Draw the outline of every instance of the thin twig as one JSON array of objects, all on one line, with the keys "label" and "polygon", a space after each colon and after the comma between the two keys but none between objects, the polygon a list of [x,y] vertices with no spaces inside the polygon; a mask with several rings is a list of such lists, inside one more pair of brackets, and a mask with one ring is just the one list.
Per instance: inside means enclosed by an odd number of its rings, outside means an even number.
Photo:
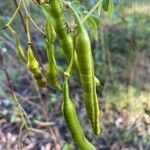
[{"label": "thin twig", "polygon": [[41,30],[35,22],[31,17],[29,12],[24,2],[24,0],[22,0],[24,9],[25,9],[25,13],[26,15],[36,28],[44,35],[45,35],[45,32]]},{"label": "thin twig", "polygon": [[48,133],[44,131],[37,129],[33,128],[29,128],[29,131],[32,132],[39,134],[41,134],[45,136],[47,136],[51,139],[54,139],[53,136],[52,136]]},{"label": "thin twig", "polygon": [[[26,33],[26,29],[24,17],[20,9],[19,10],[19,14],[24,28],[24,29]],[[18,4],[17,0],[13,0],[16,7],[17,9],[18,5]]]},{"label": "thin twig", "polygon": [[89,10],[91,11],[87,11],[89,12],[81,19],[81,21],[83,24],[87,19],[98,7],[102,5],[102,0],[98,0],[96,4]]},{"label": "thin twig", "polygon": [[31,40],[29,28],[29,18],[26,14],[25,25],[26,25],[26,29],[27,33],[26,31],[27,36],[27,40],[29,45],[31,45]]},{"label": "thin twig", "polygon": [[55,122],[43,122],[36,120],[34,120],[34,123],[37,125],[42,127],[53,126],[55,125]]},{"label": "thin twig", "polygon": [[9,27],[12,22],[16,16],[18,12],[20,9],[22,2],[22,0],[20,0],[19,4],[15,11],[13,15],[9,21],[9,22],[4,26]]},{"label": "thin twig", "polygon": [[40,29],[33,19],[29,16],[30,21],[31,21],[36,28],[45,36],[46,35],[45,32]]},{"label": "thin twig", "polygon": [[14,29],[9,25],[8,27],[7,25],[7,27],[12,34],[15,35],[16,33]]},{"label": "thin twig", "polygon": [[17,98],[14,92],[13,85],[11,79],[7,70],[4,63],[2,54],[1,53],[0,51],[0,64],[2,68],[2,70],[3,70],[7,80],[9,86],[11,91],[12,99],[13,99],[17,109],[18,109],[18,111],[22,121],[22,123],[27,130],[29,129],[27,128],[29,128],[25,119],[22,111],[22,107],[19,103]]}]

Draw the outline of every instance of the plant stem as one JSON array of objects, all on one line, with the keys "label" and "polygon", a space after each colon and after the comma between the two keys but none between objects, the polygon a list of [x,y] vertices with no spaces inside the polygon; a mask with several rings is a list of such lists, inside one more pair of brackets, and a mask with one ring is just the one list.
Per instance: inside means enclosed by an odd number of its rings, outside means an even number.
[{"label": "plant stem", "polygon": [[76,20],[79,27],[82,25],[80,24],[83,24],[86,20],[98,7],[102,5],[102,0],[99,0],[91,9],[84,17],[83,19],[80,19],[79,15],[77,13],[71,5],[71,3],[70,2],[66,2],[62,0],[60,1],[69,8],[70,8],[70,9],[72,12]]},{"label": "plant stem", "polygon": [[28,16],[30,16],[30,13],[28,11],[25,3],[24,0],[21,0],[23,4],[23,6],[25,10],[25,14]]},{"label": "plant stem", "polygon": [[16,33],[14,29],[9,25],[8,27],[7,25],[7,27],[13,35],[16,35]]},{"label": "plant stem", "polygon": [[20,0],[19,4],[15,11],[13,15],[9,21],[6,25],[6,27],[9,27],[12,22],[16,16],[18,12],[20,9],[22,2],[22,0]]},{"label": "plant stem", "polygon": [[29,45],[31,45],[31,40],[29,28],[29,18],[30,17],[26,16],[25,25],[26,23],[26,28],[27,34],[26,32],[27,36],[27,40]]},{"label": "plant stem", "polygon": [[[22,0],[24,9],[25,11],[26,19],[25,23],[26,27],[26,32],[27,36],[28,44],[31,45],[32,49],[35,50],[35,47],[31,40],[29,29],[29,20],[31,20],[33,24],[33,22],[34,22],[34,26],[36,24],[31,17],[30,18],[30,14],[29,11],[28,11],[26,6],[24,2],[24,0]],[[41,58],[37,52],[35,51],[39,61],[40,65],[42,68],[43,71],[44,69],[44,68],[42,64]],[[39,27],[36,25],[36,28],[37,26],[39,30]],[[45,34],[43,31],[41,32]]]},{"label": "plant stem", "polygon": [[100,6],[102,5],[102,0],[98,0],[98,1],[90,10],[81,20],[82,23],[84,23],[89,16]]},{"label": "plant stem", "polygon": [[78,14],[71,5],[71,3],[70,2],[60,1],[69,8],[74,16],[76,20],[78,27],[82,27],[82,24],[80,20],[81,20]]},{"label": "plant stem", "polygon": [[31,17],[29,12],[24,2],[24,0],[20,0],[23,2],[23,6],[25,10],[25,13],[26,15],[36,28],[44,35],[45,35],[44,31],[42,31]]},{"label": "plant stem", "polygon": [[[21,11],[22,10],[19,10],[19,14],[24,28],[25,32],[26,32],[25,21],[24,22],[24,17]],[[13,0],[16,7],[17,9],[18,5],[18,4],[17,0]]]},{"label": "plant stem", "polygon": [[29,16],[30,21],[31,21],[36,28],[45,36],[46,35],[45,32],[40,29],[33,19]]}]

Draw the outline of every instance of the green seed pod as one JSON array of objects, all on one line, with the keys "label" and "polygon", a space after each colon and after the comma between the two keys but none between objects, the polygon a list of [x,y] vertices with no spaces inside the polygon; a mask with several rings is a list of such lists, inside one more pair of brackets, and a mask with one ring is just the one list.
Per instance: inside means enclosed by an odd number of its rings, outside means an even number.
[{"label": "green seed pod", "polygon": [[[68,62],[70,62],[73,50],[74,50],[74,41],[71,34],[67,32],[66,24],[63,12],[60,4],[59,1],[55,0],[51,0],[53,1],[49,1],[49,6],[45,5],[42,6],[43,11],[47,19],[53,24],[54,28],[55,31],[57,35],[61,46],[63,50],[65,55]],[[77,57],[76,52],[75,53],[74,59],[74,63],[73,67],[79,71],[79,69]],[[97,79],[95,78],[96,85],[100,86],[99,85],[99,83]]]},{"label": "green seed pod", "polygon": [[57,65],[55,59],[54,52],[54,48],[55,34],[54,30],[53,25],[48,23],[48,21],[46,21],[46,36],[45,47],[48,60],[47,76],[49,82],[52,86],[52,87],[61,91],[62,90],[60,85],[57,80]]},{"label": "green seed pod", "polygon": [[[71,34],[68,33],[67,30],[65,18],[63,13],[62,8],[59,1],[55,0],[51,0],[53,1],[49,1],[50,13],[48,14],[52,15],[54,28],[59,40],[61,46],[63,50],[65,55],[68,62],[70,62],[73,50],[74,50],[74,45],[73,40]],[[75,55],[74,60],[74,67],[77,68],[78,68],[78,65],[77,58]]]},{"label": "green seed pod", "polygon": [[78,145],[81,150],[96,150],[96,148],[88,141],[84,135],[83,131],[78,118],[77,116],[75,107],[73,102],[70,98],[69,93],[68,83],[67,78],[64,83],[64,89],[63,91],[64,95],[64,99],[62,107],[63,114],[66,121],[68,127],[71,133],[72,137],[77,145]]},{"label": "green seed pod", "polygon": [[39,67],[39,63],[37,61],[34,56],[30,45],[28,47],[28,60],[27,65],[29,69],[32,73],[32,74],[38,85],[38,86],[42,87],[46,87],[47,85],[45,77],[43,76],[41,72]]},{"label": "green seed pod", "polygon": [[[90,39],[85,29],[78,20],[78,25],[76,43],[76,53],[74,59],[74,65],[77,69],[79,72],[82,84],[83,91],[84,93],[85,105],[88,116],[91,122],[92,127],[94,134],[98,135],[100,132],[100,128],[99,117],[100,115],[98,103],[96,92],[95,80],[94,75],[94,69],[91,51]],[[50,13],[48,13],[52,16],[53,20],[53,23],[55,31],[59,39],[62,48],[68,60],[68,62],[70,62],[73,50],[74,50],[74,43],[72,37],[67,33],[65,21],[61,6],[59,1],[55,0],[51,0],[53,1],[49,1]]]},{"label": "green seed pod", "polygon": [[85,101],[85,105],[89,119],[90,119],[93,131],[95,135],[99,135],[100,133],[99,114],[100,114],[99,110],[97,97],[96,93],[96,89],[94,77],[94,69],[92,56],[91,49],[90,40],[85,28],[81,27],[80,26],[77,32],[76,43],[76,51],[78,59],[80,76],[83,90],[84,94]]},{"label": "green seed pod", "polygon": [[16,38],[16,47],[18,55],[25,64],[27,63],[27,60],[23,49],[19,40],[19,39]]},{"label": "green seed pod", "polygon": [[94,72],[94,67],[91,49],[91,44],[89,36],[85,28],[81,22],[79,17],[78,15],[72,7],[70,6],[76,20],[77,26],[76,43],[75,42],[76,48],[76,52],[78,60],[79,68],[79,72],[82,85],[83,92],[84,96],[85,106],[87,113],[89,119],[91,123],[93,132],[95,135],[99,135],[100,133],[100,114],[98,101],[96,91],[96,86]]},{"label": "green seed pod", "polygon": [[47,77],[49,82],[52,86],[52,87],[61,91],[62,90],[60,85],[57,80],[57,70],[56,65],[54,60],[54,56],[53,56],[49,53],[52,53],[51,45],[50,47],[48,43],[47,42],[46,47],[47,56],[50,57],[48,60]]}]

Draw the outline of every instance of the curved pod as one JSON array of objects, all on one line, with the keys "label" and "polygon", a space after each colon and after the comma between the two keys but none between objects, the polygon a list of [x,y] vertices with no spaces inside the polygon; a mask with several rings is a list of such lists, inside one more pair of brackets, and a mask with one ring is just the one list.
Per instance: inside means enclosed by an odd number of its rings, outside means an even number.
[{"label": "curved pod", "polygon": [[78,118],[76,112],[75,106],[72,100],[70,99],[69,92],[67,78],[64,83],[64,99],[62,107],[63,114],[66,121],[68,127],[75,142],[79,147],[82,150],[96,150],[94,146],[88,141],[84,135],[83,131]]}]

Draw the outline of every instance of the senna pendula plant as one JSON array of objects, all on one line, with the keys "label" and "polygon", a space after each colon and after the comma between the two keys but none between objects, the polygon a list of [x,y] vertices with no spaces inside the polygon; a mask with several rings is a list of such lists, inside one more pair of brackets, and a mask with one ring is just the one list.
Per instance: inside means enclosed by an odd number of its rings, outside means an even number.
[{"label": "senna pendula plant", "polygon": [[[74,14],[75,11],[72,11],[74,15],[78,20],[76,19],[77,23],[77,38],[76,42],[77,44],[72,48],[76,48],[76,51],[75,56],[77,56],[77,60],[78,64],[79,72],[82,84],[85,101],[85,105],[88,117],[91,123],[93,132],[95,135],[99,135],[100,133],[100,125],[99,121],[100,115],[99,109],[97,96],[96,93],[96,87],[94,75],[94,69],[91,51],[90,41],[87,33],[85,28],[82,24],[80,20],[80,19],[81,18],[75,16],[78,16],[75,12]],[[58,36],[59,37],[63,37],[63,41],[61,41],[64,45],[65,41],[64,39],[66,38],[62,31],[60,32],[63,26],[64,25],[59,23],[65,20],[62,20],[63,13],[61,13],[62,11],[61,6],[61,2],[56,0],[51,1],[51,0],[46,4],[49,6],[49,17],[55,19],[51,19],[52,23],[56,27],[55,30]],[[63,4],[67,5],[68,6],[73,10],[68,3],[63,2]],[[70,53],[72,49],[70,49]],[[72,45],[72,43],[69,44]]]},{"label": "senna pendula plant", "polygon": [[[69,66],[65,74],[64,82],[63,91],[64,100],[62,106],[62,111],[68,127],[75,142],[81,150],[93,150],[97,149],[86,139],[78,118],[76,111],[75,106],[69,95],[68,78],[70,76],[71,70],[74,66],[77,68],[80,78],[82,85],[83,92],[84,96],[85,107],[87,112],[87,115],[91,123],[93,133],[98,136],[100,133],[100,114],[98,100],[96,92],[96,86],[93,61],[91,49],[91,44],[89,36],[84,24],[81,20],[78,14],[71,5],[71,3],[60,0],[39,0],[37,1],[39,5],[43,10],[46,17],[46,28],[45,30],[46,34],[35,24],[30,16],[27,12],[27,8],[25,6],[24,0],[20,0],[19,5],[14,14],[11,20],[7,25],[10,30],[14,32],[10,25],[15,16],[20,8],[22,1],[24,8],[26,12],[26,24],[28,45],[27,54],[27,58],[17,37],[16,40],[16,46],[18,54],[21,59],[27,66],[36,81],[38,86],[43,87],[48,87],[49,83],[52,87],[61,92],[62,90],[61,86],[57,79],[57,66],[55,58],[54,49],[54,41],[58,38],[61,46],[70,62]],[[29,20],[32,21],[36,28],[40,31],[45,34],[45,48],[47,56],[48,62],[48,66],[45,74],[42,73],[37,59],[34,56],[34,54],[31,48],[31,42],[29,30],[29,26],[28,24]],[[63,11],[63,5],[68,7],[75,19],[76,24],[75,27],[75,32],[73,33],[75,37],[75,43],[73,38],[67,31],[66,24],[66,20]],[[94,6],[85,17],[86,18],[100,5],[102,1],[97,3]],[[105,4],[105,9],[109,10],[110,4]],[[106,2],[110,3],[110,0]]]},{"label": "senna pendula plant", "polygon": [[[64,100],[62,106],[62,111],[68,127],[75,142],[79,147],[82,150],[95,150],[95,148],[86,138],[83,131],[78,118],[76,112],[75,106],[73,102],[70,98],[69,93],[68,82],[68,78],[70,74],[74,62],[74,58],[75,52],[74,50],[73,52],[70,64],[66,72],[65,71],[65,76],[63,90]],[[49,24],[48,20],[46,20],[46,36],[47,34],[46,44],[52,44],[54,42],[53,39],[52,39],[55,33],[54,32],[52,24]],[[47,49],[46,49],[48,60],[48,61],[51,65],[51,62],[55,62],[55,60],[52,60],[54,55],[51,53],[49,52],[53,49],[48,49],[50,47],[46,47]],[[49,65],[48,69],[50,69],[47,71],[51,72],[53,68],[52,69]]]},{"label": "senna pendula plant", "polygon": [[[78,59],[74,59],[74,62],[78,61],[76,62],[78,63],[74,63],[78,65],[79,72],[83,88],[84,95],[85,99],[85,104],[88,117],[91,122],[92,127],[94,135],[99,135],[100,131],[100,127],[99,120],[100,116],[98,102],[96,92],[96,88],[94,72],[92,69],[95,67],[92,64],[92,56],[90,48],[90,42],[89,38],[87,38],[88,40],[89,41],[85,40],[88,35],[89,34],[85,35],[85,33],[82,37],[86,36],[85,37],[78,45],[83,45],[84,48],[83,51],[83,54],[80,55],[87,55],[84,57],[81,56],[79,59],[79,53],[82,53],[82,47],[80,52],[77,54],[75,54],[79,51],[75,51],[75,53],[74,58],[78,57]],[[69,34],[69,33],[66,32],[64,25],[65,20],[64,20],[62,8],[62,4],[64,4],[57,0],[50,0],[49,2],[47,1],[48,2],[44,5],[42,5],[43,11],[47,19],[51,20],[51,24],[54,24],[54,28],[59,39],[60,39],[60,43],[63,49],[66,51],[66,47],[65,49],[64,45],[66,46],[67,44],[67,48],[70,48],[69,51],[70,54],[76,46],[73,46],[74,43],[72,42],[68,42],[70,38],[73,42],[73,40]],[[86,48],[85,43],[89,44],[88,45]],[[81,32],[84,30],[80,30]],[[78,21],[79,23],[79,18]],[[84,28],[83,26],[82,29]],[[82,61],[83,58],[83,63]],[[68,45],[69,43],[69,47]],[[90,69],[89,67],[90,65]]]}]

